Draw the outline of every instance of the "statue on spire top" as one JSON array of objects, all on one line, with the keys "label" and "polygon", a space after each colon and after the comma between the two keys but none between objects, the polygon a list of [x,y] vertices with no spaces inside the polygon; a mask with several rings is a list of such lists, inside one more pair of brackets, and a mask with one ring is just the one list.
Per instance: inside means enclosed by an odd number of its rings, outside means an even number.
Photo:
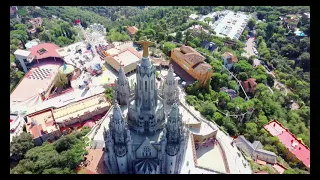
[{"label": "statue on spire top", "polygon": [[149,55],[148,49],[149,45],[153,44],[154,43],[148,40],[142,40],[135,43],[140,44],[143,46],[143,57],[147,58]]}]

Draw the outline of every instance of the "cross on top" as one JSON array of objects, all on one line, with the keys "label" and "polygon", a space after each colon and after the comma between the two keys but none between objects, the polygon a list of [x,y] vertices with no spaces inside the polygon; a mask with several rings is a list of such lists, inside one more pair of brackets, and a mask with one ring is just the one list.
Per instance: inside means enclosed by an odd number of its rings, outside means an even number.
[{"label": "cross on top", "polygon": [[135,43],[140,44],[143,46],[143,57],[147,58],[149,55],[148,50],[148,46],[152,44],[153,44],[153,42],[146,40],[141,40],[143,41],[139,41]]},{"label": "cross on top", "polygon": [[122,62],[123,61],[120,61],[120,67],[122,67],[123,69],[124,65]]}]

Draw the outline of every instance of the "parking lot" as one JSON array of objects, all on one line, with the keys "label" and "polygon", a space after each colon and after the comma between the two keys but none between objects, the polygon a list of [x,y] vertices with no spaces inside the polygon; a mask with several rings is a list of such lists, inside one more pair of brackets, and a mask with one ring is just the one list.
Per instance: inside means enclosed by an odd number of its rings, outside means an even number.
[{"label": "parking lot", "polygon": [[240,36],[244,30],[250,17],[250,16],[245,14],[241,12],[238,12],[236,13],[232,11],[228,11],[223,13],[226,15],[220,17],[213,25],[212,27],[217,34],[215,35],[223,37],[229,37],[232,39],[239,39]]}]

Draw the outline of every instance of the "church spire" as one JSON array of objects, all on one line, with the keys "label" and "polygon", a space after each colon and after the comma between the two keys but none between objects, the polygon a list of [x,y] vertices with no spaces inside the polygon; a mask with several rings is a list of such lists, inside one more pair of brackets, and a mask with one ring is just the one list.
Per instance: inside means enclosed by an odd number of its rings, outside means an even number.
[{"label": "church spire", "polygon": [[125,72],[123,66],[121,62],[119,70],[119,79],[120,83],[124,83],[126,80]]},{"label": "church spire", "polygon": [[168,73],[166,77],[166,80],[169,81],[174,81],[174,71],[172,67],[172,63],[171,65],[170,63]]},{"label": "church spire", "polygon": [[111,129],[115,132],[121,133],[125,133],[126,132],[126,128],[124,119],[119,105],[117,101],[115,101],[113,112],[113,114],[111,118],[110,125],[109,123],[110,129]]}]

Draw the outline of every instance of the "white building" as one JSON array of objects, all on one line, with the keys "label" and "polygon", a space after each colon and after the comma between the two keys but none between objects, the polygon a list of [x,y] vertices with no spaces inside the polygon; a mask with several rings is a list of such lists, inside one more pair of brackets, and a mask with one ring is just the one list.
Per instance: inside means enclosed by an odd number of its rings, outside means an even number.
[{"label": "white building", "polygon": [[31,40],[33,41],[28,41],[25,45],[26,49],[28,50],[32,48],[32,47],[37,45],[40,43],[35,40]]},{"label": "white building", "polygon": [[16,136],[20,135],[23,131],[23,128],[26,122],[25,121],[23,116],[15,114],[10,114],[10,142],[11,142],[13,137]]},{"label": "white building", "polygon": [[199,17],[199,16],[195,14],[192,14],[188,17],[193,20],[197,20]]},{"label": "white building", "polygon": [[14,54],[17,60],[19,60],[20,63],[25,73],[28,71],[26,65],[27,62],[28,64],[28,60],[27,60],[29,56],[32,53],[29,51],[18,49],[14,52]]},{"label": "white building", "polygon": [[236,56],[229,52],[225,52],[222,56],[222,57],[224,61],[224,66],[230,70],[233,66],[233,64],[238,62],[238,58]]}]

